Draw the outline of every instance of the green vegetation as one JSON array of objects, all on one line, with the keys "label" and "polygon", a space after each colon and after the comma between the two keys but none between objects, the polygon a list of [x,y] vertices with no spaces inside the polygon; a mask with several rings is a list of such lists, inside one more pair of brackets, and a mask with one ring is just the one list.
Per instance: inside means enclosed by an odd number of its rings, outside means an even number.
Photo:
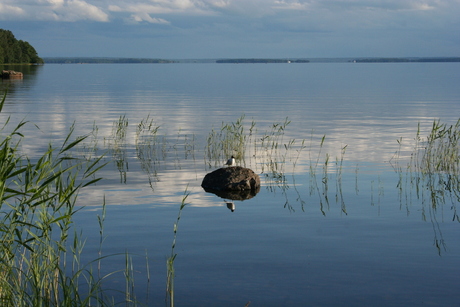
[{"label": "green vegetation", "polygon": [[166,295],[166,305],[172,307],[174,306],[174,276],[175,278],[174,262],[177,255],[175,252],[176,241],[177,237],[177,233],[182,211],[185,207],[187,205],[186,200],[189,195],[188,186],[184,193],[179,211],[176,222],[174,224],[173,232],[174,234],[171,249],[171,253],[166,262],[167,272]]},{"label": "green vegetation", "polygon": [[[436,216],[436,212],[443,209],[444,204],[450,205],[452,216],[452,221],[460,222],[460,216],[457,210],[457,205],[460,201],[460,119],[453,125],[448,125],[437,120],[433,122],[430,133],[425,137],[420,136],[420,124],[417,131],[413,148],[409,162],[405,165],[400,165],[400,151],[397,151],[394,158],[391,162],[399,178],[397,186],[402,208],[406,208],[407,212],[410,210],[412,199],[416,197],[417,203],[421,204],[419,210],[422,216],[422,220],[432,222],[434,234],[434,245],[437,249],[439,254],[447,249]],[[398,143],[402,144],[403,140],[399,138]]]},{"label": "green vegetation", "polygon": [[0,64],[44,64],[43,60],[39,57],[35,49],[28,42],[16,39],[11,31],[0,29]]},{"label": "green vegetation", "polygon": [[[335,157],[325,151],[326,135],[314,135],[313,130],[309,140],[289,138],[287,132],[291,121],[287,118],[283,121],[274,123],[263,129],[258,126],[254,120],[246,121],[244,114],[233,122],[223,122],[219,128],[212,128],[205,140],[202,152],[195,144],[195,136],[190,137],[179,130],[176,136],[162,135],[160,128],[149,115],[138,124],[134,136],[136,155],[142,169],[148,176],[150,186],[154,191],[160,169],[164,171],[170,167],[180,170],[183,159],[194,159],[189,165],[196,165],[195,156],[201,156],[207,169],[222,167],[229,156],[233,155],[241,166],[252,168],[255,172],[264,176],[266,188],[272,191],[279,189],[284,193],[291,188],[296,189],[296,184],[304,185],[297,177],[300,169],[305,169],[310,196],[315,194],[319,196],[320,211],[324,214],[328,211],[332,189],[335,184],[335,201],[341,205],[342,214],[347,214],[345,203],[342,193],[342,182],[345,173],[354,172],[355,190],[358,195],[358,177],[359,165],[350,166],[345,157],[349,147],[345,144],[338,149]],[[460,199],[455,195],[460,195],[459,176],[460,121],[454,125],[450,126],[434,120],[431,131],[425,139],[420,136],[420,126],[416,138],[416,142],[409,157],[405,156],[403,161],[399,151],[390,161],[399,177],[398,187],[401,193],[411,191],[416,184],[416,190],[421,192],[432,191],[432,194],[423,196],[426,201],[430,200],[434,208],[439,207],[446,202],[446,196]],[[121,182],[126,182],[127,155],[126,140],[128,120],[123,116],[114,123],[109,149],[113,156],[113,161],[121,172]],[[383,196],[383,185],[380,178],[376,181],[378,194]],[[401,198],[401,207],[408,203],[409,195]],[[295,210],[289,203],[286,192],[286,209]],[[297,201],[303,206],[304,202],[299,193]],[[287,174],[292,175],[292,181],[288,180]],[[374,179],[371,184],[373,194]],[[460,220],[455,212],[455,219]],[[453,204],[459,200],[452,199]],[[371,204],[375,204],[371,196]],[[402,144],[402,138],[397,143]]]},{"label": "green vegetation", "polygon": [[[72,151],[84,141],[87,137],[78,137],[72,140],[73,127],[62,145],[58,147],[49,146],[47,151],[33,163],[28,157],[20,155],[19,148],[24,138],[20,130],[27,122],[22,121],[1,139],[0,146],[0,280],[0,306],[112,306],[113,302],[105,296],[100,283],[106,277],[95,276],[91,263],[83,266],[79,260],[85,243],[80,234],[73,228],[73,216],[77,212],[76,201],[80,190],[99,181],[95,174],[102,168],[101,157],[89,159],[80,159],[72,157]],[[0,130],[3,134],[9,124],[9,118]],[[5,101],[6,93],[0,104],[0,112]]]},{"label": "green vegetation", "polygon": [[128,169],[128,162],[126,158],[126,136],[128,124],[128,119],[124,116],[120,116],[119,120],[113,123],[112,131],[112,135],[109,141],[109,148],[112,154],[112,158],[116,164],[120,174],[121,182],[126,183],[126,173]]},{"label": "green vegetation", "polygon": [[439,120],[434,120],[430,134],[427,136],[425,145],[423,150],[423,154],[421,158],[420,169],[421,173],[430,173],[443,172],[454,175],[459,175],[460,173],[459,165],[460,155],[460,120],[454,125],[449,125],[441,123]]},{"label": "green vegetation", "polygon": [[156,63],[176,63],[172,60],[159,59],[137,58],[110,58],[76,57],[52,57],[54,58],[48,57],[50,58],[44,58],[44,63],[59,64],[122,64],[129,63],[133,64]]}]

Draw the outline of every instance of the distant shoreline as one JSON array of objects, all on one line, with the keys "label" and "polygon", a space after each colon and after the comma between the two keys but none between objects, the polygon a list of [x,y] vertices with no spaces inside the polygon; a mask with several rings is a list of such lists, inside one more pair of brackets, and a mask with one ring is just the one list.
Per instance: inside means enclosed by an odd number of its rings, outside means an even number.
[{"label": "distant shoreline", "polygon": [[140,63],[138,64],[152,63],[156,64],[169,63],[177,63],[173,60],[159,59],[137,58],[119,58],[85,57],[46,57],[42,59],[46,62],[44,63],[53,64],[119,64],[117,63],[124,64],[135,64]]},{"label": "distant shoreline", "polygon": [[310,61],[306,59],[298,59],[294,60],[284,59],[271,59],[255,58],[251,58],[249,59],[226,59],[216,60],[216,63],[227,63],[236,64],[257,63],[309,63]]},{"label": "distant shoreline", "polygon": [[181,63],[228,63],[233,64],[284,63],[437,63],[460,62],[460,57],[416,57],[386,58],[382,57],[354,58],[295,58],[291,59],[281,58],[239,58],[217,59],[182,59],[178,60],[162,59],[136,58],[86,57],[43,57],[44,62],[48,64],[158,64]]},{"label": "distant shoreline", "polygon": [[353,60],[353,62],[358,63],[403,63],[414,62],[418,63],[441,62],[460,62],[460,57],[434,57],[432,58],[361,58]]}]

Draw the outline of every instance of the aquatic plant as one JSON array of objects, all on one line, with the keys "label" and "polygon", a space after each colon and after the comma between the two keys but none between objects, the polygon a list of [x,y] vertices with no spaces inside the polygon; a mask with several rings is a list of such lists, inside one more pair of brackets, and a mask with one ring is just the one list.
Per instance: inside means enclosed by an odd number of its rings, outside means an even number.
[{"label": "aquatic plant", "polygon": [[449,125],[445,123],[441,123],[440,120],[434,120],[431,131],[427,137],[425,142],[422,143],[424,146],[422,150],[420,169],[423,173],[445,172],[451,174],[459,174],[460,148],[459,139],[460,141],[460,119],[453,125]]},{"label": "aquatic plant", "polygon": [[233,123],[223,123],[219,131],[212,129],[207,138],[207,143],[205,151],[205,157],[209,166],[214,165],[214,166],[218,165],[227,159],[228,157],[233,156],[238,160],[242,161],[245,157],[246,148],[249,144],[248,139],[252,134],[255,124],[253,120],[251,128],[249,128],[250,134],[245,134],[244,121],[245,116],[243,115]]},{"label": "aquatic plant", "polygon": [[142,170],[148,175],[149,184],[153,191],[153,183],[158,181],[157,172],[157,168],[163,156],[161,148],[159,148],[158,133],[160,126],[155,124],[153,119],[149,115],[137,125],[135,141],[136,153],[137,158],[139,159]]},{"label": "aquatic plant", "polygon": [[[410,158],[405,167],[399,148],[390,162],[398,176],[397,187],[401,205],[409,214],[414,199],[421,205],[418,209],[421,213],[422,220],[432,222],[434,234],[433,244],[440,254],[446,247],[438,221],[435,213],[447,203],[450,207],[452,214],[452,221],[460,222],[460,218],[457,212],[457,206],[460,201],[460,174],[459,170],[460,148],[459,140],[460,136],[460,119],[452,126],[434,119],[427,137],[422,137],[420,123],[418,126]],[[398,142],[400,149],[404,140],[400,138]]]},{"label": "aquatic plant", "polygon": [[[442,200],[445,196],[438,194],[446,191],[452,193],[460,201],[460,188],[459,184],[460,170],[460,145],[459,141],[460,137],[460,119],[453,125],[448,125],[437,120],[433,122],[430,132],[426,138],[420,137],[420,123],[417,131],[414,148],[409,162],[406,168],[406,181],[417,187],[417,193],[422,193],[424,189],[431,191],[433,206],[435,206],[437,200]],[[395,170],[400,173],[403,173],[403,169],[397,160]],[[402,185],[401,178],[398,185]]]},{"label": "aquatic plant", "polygon": [[177,237],[177,233],[182,211],[185,207],[187,205],[186,200],[189,195],[188,186],[187,187],[182,198],[181,204],[179,208],[179,211],[176,222],[174,223],[173,232],[174,234],[172,243],[170,256],[167,259],[166,263],[167,271],[166,294],[165,301],[169,306],[174,307],[174,279],[175,275],[174,264],[177,254],[175,252],[176,241]]},{"label": "aquatic plant", "polygon": [[[60,148],[49,145],[47,150],[34,162],[22,155],[18,149],[24,137],[19,130],[28,122],[22,121],[2,138],[0,144],[0,231],[1,240],[0,257],[0,302],[2,306],[78,306],[89,305],[92,300],[102,305],[100,281],[85,268],[80,267],[79,258],[83,245],[80,235],[75,232],[72,239],[72,217],[77,212],[76,203],[78,192],[85,187],[94,184],[101,179],[93,177],[103,165],[100,157],[89,160],[72,158],[71,151],[84,141],[87,137],[78,137],[72,140],[72,128]],[[87,294],[81,293],[81,279],[88,281]],[[6,97],[6,92],[0,104],[0,112],[3,107]],[[67,258],[71,258],[71,268],[68,267]],[[0,132],[4,132],[4,128],[9,123],[8,119]],[[72,273],[68,275],[70,269]]]},{"label": "aquatic plant", "polygon": [[120,174],[120,182],[126,183],[127,177],[127,172],[129,168],[126,149],[126,140],[128,124],[128,120],[125,115],[120,116],[118,120],[114,121],[112,128],[112,136],[108,139],[109,151],[111,152],[113,161],[114,161]]},{"label": "aquatic plant", "polygon": [[[105,198],[102,205],[102,215],[98,217],[100,229],[100,245],[98,258],[84,265],[81,261],[85,240],[73,223],[73,217],[80,209],[77,205],[77,198],[80,191],[86,187],[96,184],[101,178],[96,175],[106,164],[102,163],[103,155],[96,157],[83,156],[78,153],[89,151],[85,144],[88,135],[81,137],[73,137],[74,124],[60,147],[50,144],[43,154],[33,160],[22,154],[19,150],[25,138],[20,130],[28,122],[22,121],[9,132],[5,132],[11,118],[8,118],[0,131],[2,135],[0,142],[0,243],[0,306],[114,306],[116,302],[103,287],[103,282],[117,271],[101,276],[101,261],[107,257],[102,255],[102,243],[104,239]],[[133,268],[130,255],[126,254],[125,277],[126,282],[125,301],[127,305],[137,305],[133,290]],[[0,103],[0,112],[5,104],[6,92]],[[97,273],[92,267],[97,267]]]}]

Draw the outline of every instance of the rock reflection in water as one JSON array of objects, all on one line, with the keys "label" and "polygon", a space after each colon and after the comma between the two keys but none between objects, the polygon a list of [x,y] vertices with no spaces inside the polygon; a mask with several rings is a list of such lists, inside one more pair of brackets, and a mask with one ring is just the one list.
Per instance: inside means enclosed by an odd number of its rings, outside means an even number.
[{"label": "rock reflection in water", "polygon": [[220,191],[207,188],[204,188],[205,192],[212,193],[221,198],[225,201],[227,208],[233,212],[235,211],[236,207],[234,201],[242,201],[250,199],[256,196],[256,194],[260,191],[260,187],[259,187],[255,190],[231,191]]},{"label": "rock reflection in water", "polygon": [[260,191],[260,187],[259,187],[254,190],[231,191],[221,191],[208,188],[203,188],[206,192],[215,194],[216,195],[223,199],[230,200],[234,201],[235,200],[241,201],[250,199],[256,196],[259,191]]}]

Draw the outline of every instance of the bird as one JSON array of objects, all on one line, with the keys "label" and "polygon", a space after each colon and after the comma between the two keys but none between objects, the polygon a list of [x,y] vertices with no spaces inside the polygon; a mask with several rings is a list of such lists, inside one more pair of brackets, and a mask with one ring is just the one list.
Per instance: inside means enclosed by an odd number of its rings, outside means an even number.
[{"label": "bird", "polygon": [[230,166],[232,166],[236,164],[234,156],[232,155],[230,159],[228,159],[226,163],[225,164],[225,165]]}]

